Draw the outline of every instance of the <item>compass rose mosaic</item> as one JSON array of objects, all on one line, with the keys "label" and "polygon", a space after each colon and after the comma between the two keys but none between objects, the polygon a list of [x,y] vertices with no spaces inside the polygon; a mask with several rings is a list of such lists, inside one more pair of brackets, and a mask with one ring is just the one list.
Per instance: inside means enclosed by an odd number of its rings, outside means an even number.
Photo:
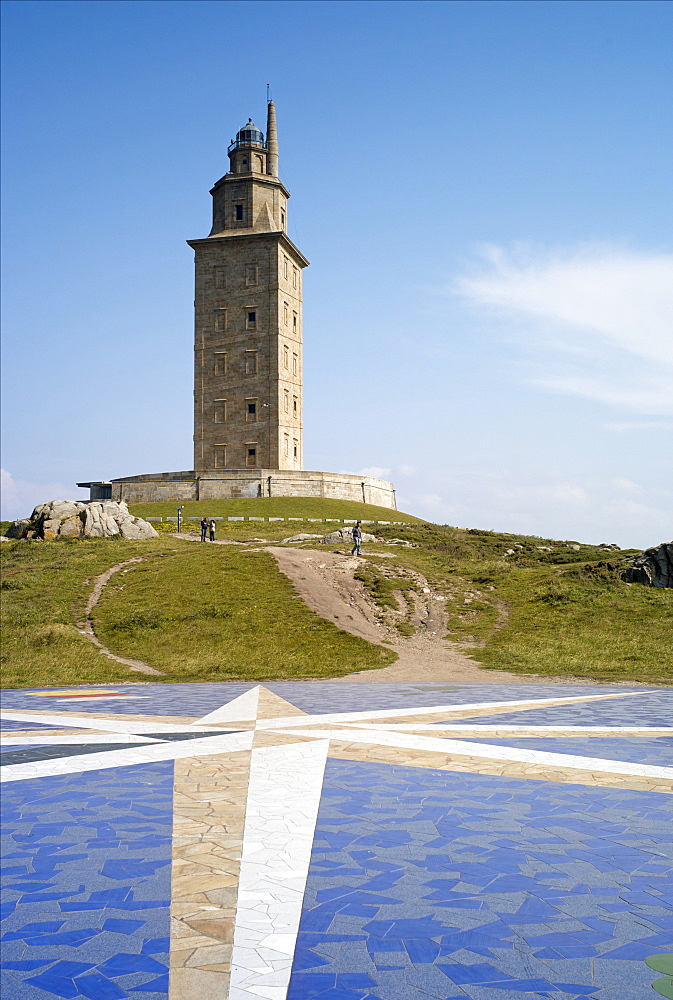
[{"label": "compass rose mosaic", "polygon": [[144,685],[6,692],[2,716],[3,866],[2,1000],[62,998],[180,1000],[505,1000],[513,998],[640,1000],[671,988],[659,976],[673,950],[673,727],[673,693],[668,689],[538,684],[404,684],[288,681],[261,686],[242,684]]}]

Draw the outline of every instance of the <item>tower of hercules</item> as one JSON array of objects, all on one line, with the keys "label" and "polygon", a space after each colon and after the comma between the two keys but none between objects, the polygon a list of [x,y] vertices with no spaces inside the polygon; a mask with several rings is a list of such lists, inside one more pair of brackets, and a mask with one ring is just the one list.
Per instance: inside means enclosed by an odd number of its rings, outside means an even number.
[{"label": "tower of hercules", "polygon": [[309,263],[287,236],[287,205],[289,193],[278,177],[278,150],[274,103],[268,103],[267,137],[250,121],[240,129],[228,149],[229,170],[212,188],[213,224],[209,237],[188,242],[195,252],[194,468],[196,472],[251,468],[302,470],[302,270]]},{"label": "tower of hercules", "polygon": [[146,473],[76,484],[90,489],[90,499],[124,500],[129,503],[205,501],[257,497],[318,497],[348,500],[396,508],[394,484],[365,474],[303,470],[302,272],[309,262],[287,236],[288,191],[278,176],[278,148],[275,105],[268,102],[266,135],[250,121],[240,129],[228,148],[229,170],[212,188],[213,220],[209,236],[188,242],[195,252],[194,468],[181,471]]}]

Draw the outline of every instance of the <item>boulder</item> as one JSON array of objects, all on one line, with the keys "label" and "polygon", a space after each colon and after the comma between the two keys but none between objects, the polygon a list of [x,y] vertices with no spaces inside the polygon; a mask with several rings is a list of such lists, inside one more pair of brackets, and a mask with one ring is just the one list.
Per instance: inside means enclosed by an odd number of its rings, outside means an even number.
[{"label": "boulder", "polygon": [[633,583],[639,583],[649,586],[661,588],[673,588],[673,541],[652,547],[635,557],[633,563],[622,572],[622,580]]},{"label": "boulder", "polygon": [[84,538],[120,536],[124,538],[137,539],[158,537],[158,533],[146,520],[130,515],[126,502],[100,501],[88,502],[55,500],[37,506],[29,518],[14,521],[7,533],[9,538],[20,538],[49,540],[59,537],[79,537]]},{"label": "boulder", "polygon": [[[328,534],[322,538],[323,543],[330,545],[348,543],[353,544],[352,528],[343,527]],[[375,535],[362,531],[362,543],[369,543],[378,541]]]},{"label": "boulder", "polygon": [[303,533],[299,533],[282,540],[282,544],[300,542],[314,540],[323,538],[323,536],[319,534]]}]

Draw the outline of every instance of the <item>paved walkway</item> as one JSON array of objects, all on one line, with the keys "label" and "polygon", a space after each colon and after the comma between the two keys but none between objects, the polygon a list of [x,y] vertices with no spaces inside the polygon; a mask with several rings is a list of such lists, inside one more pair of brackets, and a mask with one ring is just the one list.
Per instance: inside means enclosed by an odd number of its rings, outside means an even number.
[{"label": "paved walkway", "polygon": [[671,864],[673,784],[673,690],[523,683],[401,684],[315,681],[268,684],[148,684],[6,692],[2,717],[4,841],[2,1000],[38,1000],[46,997],[169,1000],[508,1000],[525,997],[618,1000],[655,998],[646,957],[670,953],[673,922]]}]

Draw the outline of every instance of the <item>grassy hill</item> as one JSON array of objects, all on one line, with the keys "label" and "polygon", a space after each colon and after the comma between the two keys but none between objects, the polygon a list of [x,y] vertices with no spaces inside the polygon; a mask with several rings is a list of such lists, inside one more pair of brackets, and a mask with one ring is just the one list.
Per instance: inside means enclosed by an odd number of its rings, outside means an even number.
[{"label": "grassy hill", "polygon": [[629,680],[673,684],[673,591],[622,582],[620,572],[637,550],[616,551],[603,547],[535,537],[427,524],[376,529],[379,536],[395,535],[416,542],[419,547],[395,552],[400,564],[414,566],[446,594],[450,619],[448,636],[485,667],[523,674],[585,678],[606,681]]},{"label": "grassy hill", "polygon": [[[183,517],[232,517],[237,516],[250,517],[309,518],[332,519],[401,521],[411,523],[423,523],[421,519],[389,508],[351,501],[323,498],[279,497],[263,497],[242,499],[220,500],[186,501],[182,513]],[[130,512],[139,518],[176,516],[177,503],[157,502],[128,505]]]},{"label": "grassy hill", "polygon": [[[76,628],[94,577],[114,564],[138,554],[147,558],[127,573],[114,576],[92,617],[96,633],[114,653],[146,661],[166,673],[159,681],[304,678],[337,676],[390,663],[396,654],[345,633],[308,610],[269,555],[242,547],[189,545],[174,537],[175,522],[162,522],[160,539],[133,542],[116,539],[62,539],[51,543],[3,542],[3,684],[8,687],[118,682],[143,679],[98,653]],[[504,669],[520,674],[673,683],[673,591],[625,584],[619,571],[629,554],[572,542],[434,525],[388,509],[328,500],[265,498],[186,505],[185,514],[218,516],[395,519],[406,523],[376,527],[377,536],[409,540],[414,547],[367,545],[364,553],[387,552],[386,566],[416,568],[446,596],[450,637],[487,668]],[[286,521],[218,522],[218,536],[247,541],[254,535],[274,540],[302,531],[322,533],[337,525]],[[371,592],[386,594],[389,580],[377,581],[381,560],[366,559],[364,577]],[[175,504],[134,505],[133,512],[158,517],[174,516]]]}]

